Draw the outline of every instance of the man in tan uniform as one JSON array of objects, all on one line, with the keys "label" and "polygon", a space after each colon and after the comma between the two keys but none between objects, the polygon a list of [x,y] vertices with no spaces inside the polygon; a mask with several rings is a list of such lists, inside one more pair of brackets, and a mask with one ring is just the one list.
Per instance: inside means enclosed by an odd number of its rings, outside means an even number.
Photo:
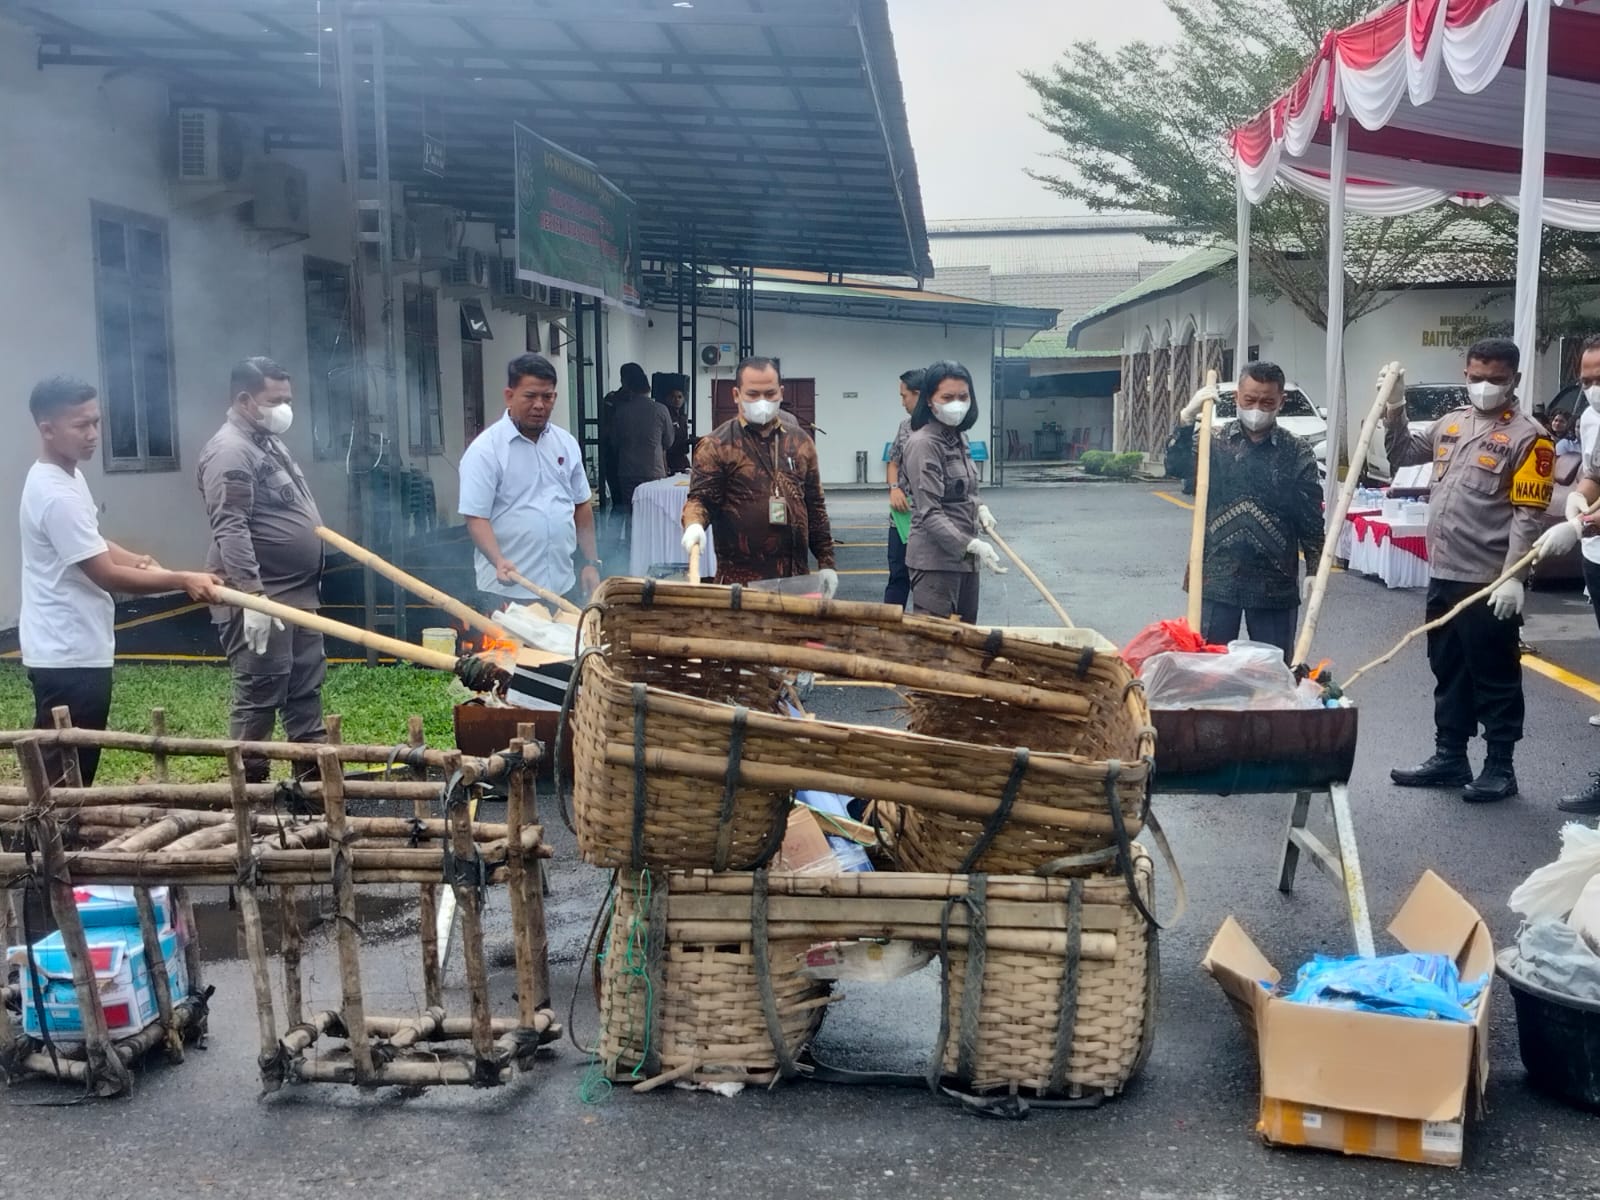
[{"label": "man in tan uniform", "polygon": [[[1391,468],[1430,462],[1434,464],[1427,532],[1430,577],[1426,605],[1427,620],[1434,620],[1493,581],[1541,540],[1542,518],[1553,492],[1554,448],[1546,432],[1521,410],[1515,394],[1520,360],[1517,345],[1505,339],[1485,339],[1469,348],[1465,372],[1471,404],[1443,416],[1420,435],[1409,432],[1402,387],[1386,412],[1386,445]],[[1462,787],[1467,802],[1499,801],[1518,793],[1512,753],[1522,736],[1525,710],[1518,640],[1525,589],[1519,575],[1499,584],[1485,603],[1476,604],[1428,636],[1428,657],[1434,676],[1435,754],[1416,768],[1391,771],[1395,784],[1410,787]],[[1473,779],[1466,746],[1481,726],[1488,748],[1484,769]]]}]

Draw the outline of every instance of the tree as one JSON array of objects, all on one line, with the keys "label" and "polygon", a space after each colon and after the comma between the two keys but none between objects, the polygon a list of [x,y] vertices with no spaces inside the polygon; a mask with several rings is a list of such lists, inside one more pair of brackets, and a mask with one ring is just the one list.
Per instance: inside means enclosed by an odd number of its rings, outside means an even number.
[{"label": "tree", "polygon": [[[1236,237],[1235,184],[1225,140],[1227,132],[1252,118],[1293,83],[1329,29],[1349,24],[1371,11],[1372,0],[1164,0],[1184,35],[1176,45],[1133,43],[1111,52],[1092,42],[1078,43],[1049,73],[1024,75],[1042,103],[1036,118],[1064,143],[1055,157],[1069,168],[1059,173],[1030,172],[1050,189],[1095,211],[1142,211],[1170,217],[1177,228],[1166,239],[1191,244]],[[1483,272],[1466,278],[1504,279],[1490,264],[1505,259],[1508,248],[1493,226],[1454,205],[1442,205],[1416,216],[1380,220],[1351,215],[1346,224],[1346,323],[1374,311],[1421,275],[1438,276],[1442,254],[1451,255],[1457,268]],[[1311,199],[1277,188],[1254,210],[1250,243],[1253,280],[1290,300],[1321,328],[1327,326],[1327,208]],[[1484,235],[1458,236],[1462,224],[1482,225]]]}]

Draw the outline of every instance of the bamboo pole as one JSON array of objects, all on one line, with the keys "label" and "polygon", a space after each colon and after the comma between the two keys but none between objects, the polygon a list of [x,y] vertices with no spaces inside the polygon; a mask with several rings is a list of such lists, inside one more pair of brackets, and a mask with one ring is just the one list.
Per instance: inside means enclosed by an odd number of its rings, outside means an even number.
[{"label": "bamboo pole", "polygon": [[[116,851],[86,850],[64,852],[66,862],[75,873],[81,870],[87,877],[105,873],[123,863],[129,864],[144,882],[160,884],[163,870],[179,877],[194,874],[209,875],[238,862],[237,833],[231,846],[178,853],[155,851],[139,854],[124,854]],[[303,874],[329,871],[334,863],[337,836],[329,820],[328,846],[302,849],[280,849],[246,841],[246,855],[259,869],[265,883],[274,882],[268,876]],[[344,854],[358,873],[373,874],[391,868],[408,873],[440,869],[442,855],[439,848],[358,845]],[[548,854],[548,849],[540,844],[538,827],[526,827],[523,832],[521,851],[524,855]],[[486,859],[494,860],[507,853],[511,846],[505,838],[475,843]],[[0,871],[26,858],[20,854],[0,854]],[[346,823],[345,827],[355,838],[361,835]]]},{"label": "bamboo pole", "polygon": [[408,573],[369,549],[324,526],[317,526],[316,533],[326,543],[449,615],[499,641],[517,641],[514,635],[462,601]]},{"label": "bamboo pole", "polygon": [[[490,1021],[491,1032],[497,1037],[531,1028],[541,1034],[554,1027],[554,1017],[548,1009],[540,1009],[530,1025],[523,1025],[519,1018],[495,1017]],[[443,1016],[437,1027],[430,1035],[430,1040],[457,1040],[470,1037],[472,1028],[472,1018]],[[367,1016],[367,1028],[374,1036],[391,1038],[414,1023],[415,1019],[384,1016]]]},{"label": "bamboo pole", "polygon": [[373,1082],[374,1063],[365,1021],[364,997],[362,989],[357,920],[351,858],[351,832],[347,826],[342,784],[342,770],[335,752],[325,748],[319,755],[319,771],[323,784],[332,851],[332,877],[337,909],[337,941],[342,993],[340,1016],[345,1027],[357,1084],[365,1086]]},{"label": "bamboo pole", "polygon": [[558,611],[573,615],[581,615],[582,610],[566,598],[535,583],[519,573],[512,572],[512,582],[553,605]]},{"label": "bamboo pole", "polygon": [[635,652],[693,659],[715,659],[822,672],[832,675],[994,700],[1033,710],[1083,717],[1090,713],[1090,702],[1081,696],[1058,693],[1035,687],[871,658],[855,653],[776,644],[658,635],[635,634],[630,641]]},{"label": "bamboo pole", "polygon": [[[970,876],[920,873],[863,872],[834,875],[787,875],[783,881],[784,892],[772,891],[770,900],[807,897],[844,897],[877,900],[962,898],[969,894]],[[989,875],[986,894],[990,901],[1064,903],[1069,897],[1071,882],[1066,878],[1013,875]],[[750,897],[752,879],[748,873],[731,872],[715,873],[697,870],[674,873],[671,882],[671,898],[683,895],[725,895]]]},{"label": "bamboo pole", "polygon": [[[325,743],[235,742],[216,739],[155,736],[130,732],[74,728],[63,731],[43,731],[28,729],[0,731],[0,748],[14,748],[21,740],[33,740],[42,745],[62,744],[138,751],[154,755],[178,755],[222,758],[229,746],[236,744],[246,756],[279,761],[315,764]],[[395,752],[395,745],[347,744],[333,747],[341,762],[384,765]],[[461,765],[475,777],[491,778],[495,760],[493,756],[488,759],[464,757]],[[429,749],[424,754],[425,766],[443,768],[450,759],[452,752]]]},{"label": "bamboo pole", "polygon": [[[69,788],[78,789],[83,786],[80,758],[76,750],[58,756],[62,773],[60,785]],[[54,727],[58,732],[73,729],[69,708],[65,706],[57,706],[52,709],[52,719]]]},{"label": "bamboo pole", "polygon": [[[461,921],[463,953],[468,982],[472,1025],[471,1042],[479,1071],[486,1071],[493,1063],[494,1050],[487,969],[484,954],[482,923],[482,893],[478,888],[453,882],[452,887]],[[475,861],[476,848],[471,836],[471,817],[466,798],[458,793],[450,799],[449,815],[454,827],[452,846],[459,867]]]},{"label": "bamboo pole", "polygon": [[[947,621],[916,615],[876,602],[822,600],[805,596],[745,589],[741,589],[739,611],[805,617],[817,621],[821,627],[868,625],[888,627],[910,624],[922,627],[918,631],[941,641],[970,644],[980,649],[989,631],[970,626],[950,625]],[[654,604],[676,608],[705,608],[730,612],[732,587],[697,585],[675,580],[657,580],[654,592]],[[635,604],[642,596],[642,581],[617,576],[603,583],[606,599]]]},{"label": "bamboo pole", "polygon": [[[549,979],[548,944],[545,897],[548,893],[548,881],[544,857],[532,858],[523,878],[528,933],[532,954],[535,1009],[541,1009],[549,1006],[552,993]],[[523,821],[536,823],[539,819],[537,801],[537,765],[540,755],[540,745],[535,739],[535,727],[530,723],[521,723],[518,728],[518,736],[527,759],[520,774],[523,794]]]},{"label": "bamboo pole", "polygon": [[[416,1087],[475,1084],[481,1080],[475,1064],[459,1060],[393,1062],[374,1068],[363,1077],[352,1062],[328,1058],[310,1059],[295,1060],[290,1069],[297,1082],[312,1083],[355,1083],[370,1087]],[[511,1067],[498,1067],[493,1080],[495,1084],[508,1083],[512,1075]]]},{"label": "bamboo pole", "polygon": [[986,534],[1011,560],[1023,575],[1039,592],[1048,605],[1056,614],[1064,626],[1072,628],[1074,624],[1068,613],[1027,563],[992,527]]},{"label": "bamboo pole", "polygon": [[689,556],[687,572],[687,580],[691,585],[702,585],[701,565],[702,549],[700,544],[696,543],[688,551]]},{"label": "bamboo pole", "polygon": [[[1000,801],[962,792],[867,778],[790,765],[769,766],[746,760],[738,764],[738,783],[743,786],[779,790],[817,790],[902,803],[979,821],[990,819]],[[1011,822],[1111,836],[1115,833],[1109,813],[1064,809],[1019,800],[1011,809]],[[646,749],[644,756],[645,768],[717,782],[726,780],[729,763],[723,758],[664,749]],[[633,768],[636,762],[632,743],[606,742],[603,757],[607,765]],[[1129,816],[1124,823],[1130,838],[1142,830],[1142,821]]]},{"label": "bamboo pole", "polygon": [[[151,708],[150,720],[151,734],[158,744],[166,733],[166,710],[160,706]],[[168,781],[169,775],[168,757],[164,750],[152,751],[152,772],[157,782],[164,783]]]},{"label": "bamboo pole", "polygon": [[1355,452],[1335,503],[1334,511],[1328,516],[1322,552],[1317,566],[1313,588],[1299,637],[1294,648],[1292,663],[1306,665],[1316,631],[1336,553],[1338,538],[1369,455],[1370,443],[1393,394],[1403,377],[1403,369],[1397,361],[1385,366],[1375,402],[1361,425]]},{"label": "bamboo pole", "polygon": [[[532,896],[528,878],[528,861],[513,853],[508,860],[508,869],[519,1018],[525,1026],[530,1026],[539,1007],[548,1003],[548,979],[535,981],[535,932],[542,934],[542,897]],[[515,841],[522,830],[526,803],[526,770],[514,771],[507,787],[507,822]],[[535,930],[532,921],[532,903],[536,897],[539,903],[541,920],[539,930]],[[513,752],[520,752],[525,744],[519,737],[510,744]]]},{"label": "bamboo pole", "polygon": [[35,810],[27,825],[28,834],[39,854],[50,906],[70,964],[74,988],[83,1027],[89,1080],[98,1096],[106,1097],[131,1091],[132,1079],[125,1065],[114,1051],[76,902],[56,819],[48,811],[51,789],[39,743],[29,741],[18,749],[20,764]]},{"label": "bamboo pole", "polygon": [[136,888],[134,892],[138,924],[140,931],[145,963],[156,999],[161,1026],[165,1034],[167,1053],[172,1062],[181,1063],[185,1057],[181,1030],[176,1021],[166,959],[163,953],[151,895],[148,888]]},{"label": "bamboo pole", "polygon": [[[1201,629],[1203,608],[1203,565],[1211,466],[1213,415],[1214,403],[1209,398],[1203,405],[1196,432],[1197,460],[1195,501],[1188,564],[1188,622],[1191,629],[1197,632]],[[1207,371],[1206,388],[1215,389],[1219,380],[1215,369]]]},{"label": "bamboo pole", "polygon": [[[438,914],[438,885],[432,882],[421,885],[419,905],[419,934],[421,947],[425,1003],[428,1008],[442,1007],[442,965],[439,958],[437,926]],[[420,715],[412,715],[408,721],[408,741],[413,748],[424,746],[424,724]],[[415,819],[422,821],[429,820],[432,800],[418,796],[414,806]],[[421,775],[420,769],[413,769],[414,775]]]},{"label": "bamboo pole", "polygon": [[[942,935],[940,923],[914,924],[879,922],[869,917],[832,922],[812,921],[769,921],[767,935],[770,940],[818,941],[869,938],[896,939],[938,944]],[[667,934],[673,945],[735,944],[749,942],[752,936],[749,918],[719,922],[667,921]],[[990,928],[984,940],[990,950],[1059,956],[1066,953],[1068,942],[1067,934],[1028,930]],[[1080,958],[1091,961],[1113,961],[1116,955],[1116,934],[1101,932],[1080,933]],[[951,926],[947,935],[950,946],[965,947],[970,931],[964,926]]]},{"label": "bamboo pole", "polygon": [[[52,800],[60,810],[68,812],[101,808],[122,809],[128,806],[158,807],[164,810],[186,809],[202,815],[226,811],[233,802],[232,789],[225,783],[203,784],[168,784],[102,785],[70,791],[59,790]],[[437,799],[439,785],[381,780],[348,780],[345,785],[347,798],[396,801]],[[271,804],[276,796],[277,785],[272,783],[246,784],[246,796],[254,806]],[[26,790],[18,786],[2,786],[0,790],[0,809],[26,807]],[[301,785],[306,800],[320,803],[322,792],[320,783],[309,781]]]},{"label": "bamboo pole", "polygon": [[[190,887],[234,887],[237,883],[237,871],[230,865],[197,866],[176,870],[143,860],[118,859],[94,864],[74,863],[74,879],[79,883],[131,886],[171,885],[179,881]],[[440,873],[437,864],[430,870],[386,866],[354,869],[351,877],[355,886],[438,883]],[[263,887],[327,887],[329,882],[327,870],[295,865],[262,868],[259,884]],[[0,857],[0,887],[15,887],[37,874],[37,863],[28,864],[20,854]],[[508,878],[504,865],[487,872],[487,882],[492,885],[504,884]],[[548,848],[540,848],[539,855],[549,857]]]},{"label": "bamboo pole", "polygon": [[234,791],[235,846],[231,852],[236,862],[236,893],[244,942],[257,1011],[259,1048],[258,1065],[262,1072],[264,1086],[271,1087],[269,1066],[277,1057],[276,1018],[260,907],[256,887],[256,871],[252,856],[254,845],[251,834],[249,799],[244,789],[246,777],[243,752],[236,746],[229,748],[226,757],[229,779]]}]

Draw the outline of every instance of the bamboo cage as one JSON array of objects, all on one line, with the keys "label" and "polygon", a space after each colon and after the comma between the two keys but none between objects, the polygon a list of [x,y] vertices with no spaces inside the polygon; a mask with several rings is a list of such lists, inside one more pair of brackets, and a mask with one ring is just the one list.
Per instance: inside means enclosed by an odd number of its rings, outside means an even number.
[{"label": "bamboo cage", "polygon": [[[501,1085],[532,1064],[536,1052],[561,1034],[551,1009],[540,863],[549,854],[539,826],[534,785],[541,749],[528,726],[505,752],[478,759],[424,745],[421,718],[411,718],[408,741],[395,747],[245,743],[166,737],[160,709],[148,735],[77,730],[59,709],[56,730],[0,732],[0,745],[16,750],[24,784],[0,791],[0,880],[12,895],[9,936],[20,943],[20,905],[27,890],[41,890],[69,963],[82,1030],[44,1042],[29,1036],[0,1008],[0,1075],[70,1080],[103,1097],[131,1090],[133,1065],[159,1047],[181,1062],[185,1043],[204,1036],[211,989],[206,986],[189,889],[203,885],[228,886],[236,900],[259,1036],[258,1066],[264,1092],[292,1083],[333,1082],[360,1086]],[[159,1018],[130,1037],[110,1038],[73,889],[92,884],[132,885]],[[417,885],[418,933],[423,947],[422,1012],[392,1017],[369,1012],[362,986],[356,890],[364,885]],[[315,1011],[307,1002],[297,896],[311,886],[332,891],[339,992],[336,1006]],[[488,887],[508,888],[515,962],[516,1014],[496,1016],[492,1008],[482,920]],[[58,754],[59,778],[47,776],[45,750],[108,745],[150,754],[152,783],[82,788],[75,753]],[[452,1016],[444,1007],[435,918],[440,887],[452,889],[460,917],[468,1012]],[[171,996],[150,894],[152,887],[168,887],[189,992]],[[179,784],[168,780],[170,755],[222,758],[228,778],[219,784]],[[506,820],[476,822],[469,801],[477,784],[493,780],[506,789]],[[289,784],[247,784],[245,754],[293,764],[301,778]],[[410,816],[356,816],[347,811],[350,800],[389,800]],[[267,936],[269,923],[276,924],[284,1022],[280,1023]],[[386,764],[383,779],[345,780],[344,763]],[[31,1000],[28,987],[7,987],[5,1000],[19,1011]],[[449,782],[428,781],[430,767]]]},{"label": "bamboo cage", "polygon": [[[1136,907],[1120,872],[1067,880],[1030,876],[869,873],[823,876],[778,873],[620,872],[612,897],[599,973],[601,1033],[597,1055],[609,1078],[649,1089],[669,1081],[767,1083],[818,1072],[804,1057],[828,1006],[843,996],[806,974],[807,949],[822,941],[901,940],[935,951],[941,976],[944,1028],[928,1033],[939,1068],[931,1082],[967,1093],[1092,1102],[1117,1094],[1146,1061],[1154,1032],[1157,930]],[[1135,843],[1132,874],[1145,906],[1153,904],[1151,860]]]}]

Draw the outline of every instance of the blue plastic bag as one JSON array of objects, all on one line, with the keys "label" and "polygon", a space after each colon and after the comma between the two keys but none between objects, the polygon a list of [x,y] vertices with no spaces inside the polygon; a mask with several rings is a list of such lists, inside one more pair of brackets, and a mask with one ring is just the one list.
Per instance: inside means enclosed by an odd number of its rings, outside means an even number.
[{"label": "blue plastic bag", "polygon": [[1427,1019],[1440,1019],[1468,1023],[1475,1019],[1474,1005],[1489,983],[1487,974],[1471,981],[1463,981],[1453,959],[1441,954],[1407,953],[1382,957],[1317,958],[1299,969],[1293,990],[1285,997],[1290,1002]]}]

